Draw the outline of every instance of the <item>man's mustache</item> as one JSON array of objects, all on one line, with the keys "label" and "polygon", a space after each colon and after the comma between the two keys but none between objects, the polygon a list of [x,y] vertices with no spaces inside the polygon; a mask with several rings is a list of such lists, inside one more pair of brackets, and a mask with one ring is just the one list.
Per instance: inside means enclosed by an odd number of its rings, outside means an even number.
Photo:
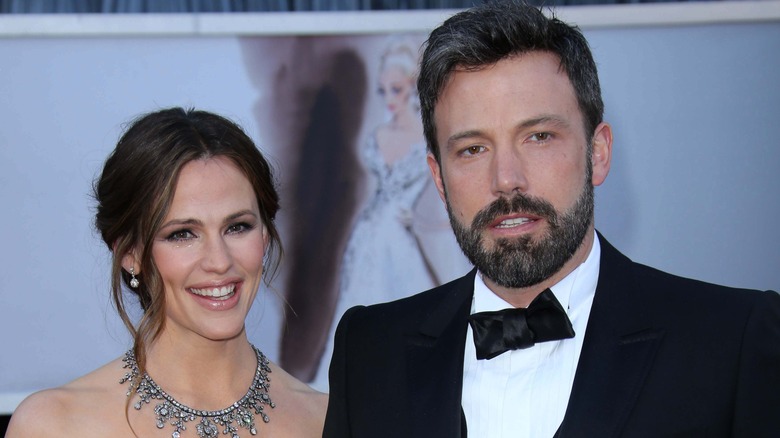
[{"label": "man's mustache", "polygon": [[558,225],[558,214],[553,205],[549,202],[541,198],[529,196],[521,193],[517,193],[510,198],[504,197],[500,197],[478,212],[473,219],[471,227],[475,232],[483,229],[493,222],[500,216],[512,214],[529,214],[541,217],[549,223],[552,228]]}]

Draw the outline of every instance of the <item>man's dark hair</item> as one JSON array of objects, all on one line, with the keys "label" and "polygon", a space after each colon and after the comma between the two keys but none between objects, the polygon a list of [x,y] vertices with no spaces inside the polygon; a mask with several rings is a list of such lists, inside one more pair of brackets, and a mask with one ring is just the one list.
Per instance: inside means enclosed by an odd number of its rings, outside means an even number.
[{"label": "man's dark hair", "polygon": [[418,84],[422,118],[428,149],[440,163],[440,150],[436,138],[436,128],[434,122],[434,109],[440,95],[452,73],[457,69],[476,70],[510,57],[534,51],[543,51],[557,55],[574,88],[583,120],[586,138],[590,140],[603,115],[603,104],[596,66],[585,38],[576,26],[571,26],[553,17],[548,19],[539,8],[515,1],[497,1],[483,4],[452,16],[432,32],[425,44]]}]

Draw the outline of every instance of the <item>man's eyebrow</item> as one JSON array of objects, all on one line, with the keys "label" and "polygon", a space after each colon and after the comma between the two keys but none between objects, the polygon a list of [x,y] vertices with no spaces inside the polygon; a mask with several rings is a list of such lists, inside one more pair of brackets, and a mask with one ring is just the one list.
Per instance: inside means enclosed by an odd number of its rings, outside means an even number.
[{"label": "man's eyebrow", "polygon": [[565,119],[559,116],[555,115],[541,115],[541,116],[526,120],[519,123],[516,127],[517,131],[528,129],[538,125],[551,125],[563,128],[566,128],[570,126],[570,123]]},{"label": "man's eyebrow", "polygon": [[469,130],[465,131],[462,131],[454,134],[447,139],[447,146],[450,147],[461,140],[469,138],[479,137],[484,136],[483,132],[479,130]]}]

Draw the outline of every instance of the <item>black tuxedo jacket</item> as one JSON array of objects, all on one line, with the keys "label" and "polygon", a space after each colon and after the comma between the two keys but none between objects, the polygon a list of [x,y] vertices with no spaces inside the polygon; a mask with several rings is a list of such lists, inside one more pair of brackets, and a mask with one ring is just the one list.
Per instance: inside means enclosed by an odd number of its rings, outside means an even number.
[{"label": "black tuxedo jacket", "polygon": [[[600,236],[601,248],[600,275],[569,402],[556,437],[780,437],[780,296],[776,293],[733,289],[678,277],[629,261]],[[330,370],[330,398],[323,437],[332,438],[466,437],[466,426],[461,407],[463,359],[475,271],[466,276],[432,290],[394,302],[350,309],[339,322]]]}]

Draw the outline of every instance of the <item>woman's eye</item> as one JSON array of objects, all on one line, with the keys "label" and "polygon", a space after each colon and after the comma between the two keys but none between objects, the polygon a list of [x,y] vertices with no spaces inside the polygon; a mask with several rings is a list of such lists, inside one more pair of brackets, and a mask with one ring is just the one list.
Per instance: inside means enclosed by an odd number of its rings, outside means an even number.
[{"label": "woman's eye", "polygon": [[191,239],[195,237],[191,231],[187,230],[177,230],[168,235],[166,240],[174,242],[178,242],[187,240]]},{"label": "woman's eye", "polygon": [[229,234],[236,234],[245,232],[250,230],[253,229],[253,225],[251,225],[247,223],[236,223],[238,224],[233,224],[228,227],[226,232]]}]

